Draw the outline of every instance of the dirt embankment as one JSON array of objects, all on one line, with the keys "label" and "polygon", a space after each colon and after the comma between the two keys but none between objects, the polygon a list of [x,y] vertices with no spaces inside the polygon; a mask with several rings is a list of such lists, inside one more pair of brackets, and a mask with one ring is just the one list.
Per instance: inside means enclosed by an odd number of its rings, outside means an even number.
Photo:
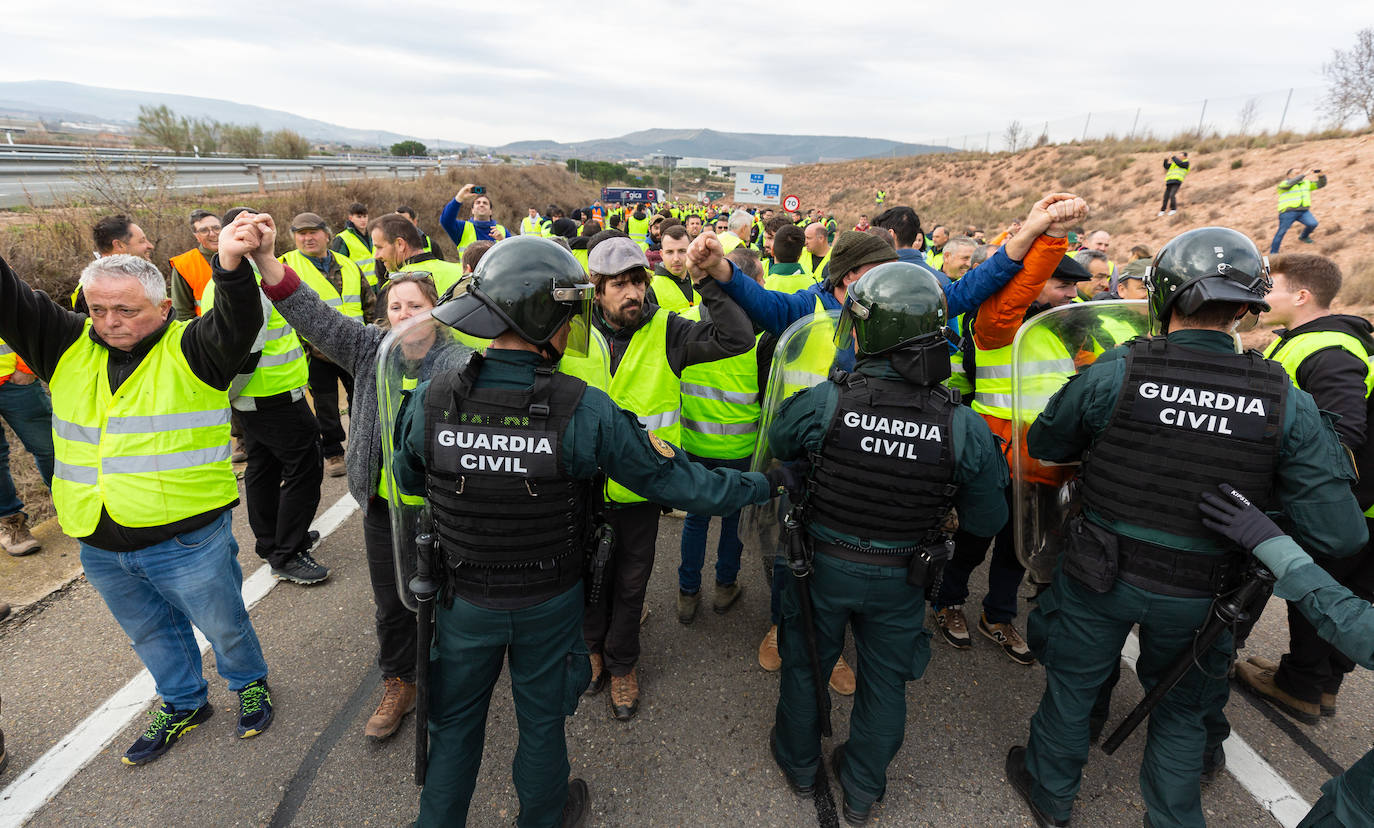
[{"label": "dirt embankment", "polygon": [[[1224,225],[1245,232],[1266,252],[1277,225],[1275,187],[1288,167],[1322,168],[1328,176],[1328,186],[1313,194],[1313,211],[1321,223],[1310,246],[1297,243],[1298,227],[1285,238],[1283,252],[1314,252],[1333,257],[1346,272],[1346,301],[1374,304],[1374,141],[1368,135],[1270,145],[1266,138],[1148,146],[1111,142],[1046,147],[991,155],[939,155],[802,166],[783,170],[785,192],[799,195],[803,211],[814,206],[834,212],[842,226],[852,226],[860,214],[873,216],[875,191],[887,190],[887,206],[906,204],[916,209],[927,232],[937,223],[948,225],[957,236],[969,223],[985,230],[990,238],[1013,219],[1023,216],[1038,197],[1050,191],[1072,191],[1086,198],[1094,210],[1084,229],[1106,229],[1113,237],[1110,255],[1124,263],[1132,246],[1141,244],[1153,251],[1179,232],[1204,225]],[[1193,167],[1179,193],[1179,213],[1157,218],[1163,189],[1163,160],[1170,150],[1189,150]]]}]

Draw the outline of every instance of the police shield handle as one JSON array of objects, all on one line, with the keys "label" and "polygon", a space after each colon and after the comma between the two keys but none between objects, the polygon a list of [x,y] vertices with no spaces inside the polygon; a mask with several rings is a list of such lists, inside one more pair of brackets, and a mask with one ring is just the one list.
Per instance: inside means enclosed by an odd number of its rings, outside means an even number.
[{"label": "police shield handle", "polygon": [[719,239],[713,231],[705,230],[689,245],[687,253],[689,274],[695,282],[709,276],[726,283],[731,279],[732,269],[730,263],[724,257],[724,251]]},{"label": "police shield handle", "polygon": [[434,600],[438,587],[433,579],[433,563],[437,542],[434,534],[426,532],[417,536],[417,562],[416,573],[409,585],[417,603],[416,692],[416,708],[415,783],[420,786],[424,786],[427,769],[428,742],[429,672],[430,648],[433,640]]}]

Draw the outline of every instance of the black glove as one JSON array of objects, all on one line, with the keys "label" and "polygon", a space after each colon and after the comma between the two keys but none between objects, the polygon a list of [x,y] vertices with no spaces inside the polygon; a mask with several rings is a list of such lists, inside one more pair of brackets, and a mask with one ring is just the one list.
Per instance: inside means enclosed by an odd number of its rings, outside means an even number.
[{"label": "black glove", "polygon": [[1203,515],[1203,524],[1248,551],[1252,551],[1263,542],[1285,534],[1274,522],[1229,484],[1223,483],[1218,485],[1220,496],[1207,492],[1202,493],[1199,508]]},{"label": "black glove", "polygon": [[781,464],[770,469],[764,473],[773,496],[777,496],[785,490],[794,503],[799,500],[804,491],[810,464],[808,460],[803,460],[788,464]]}]

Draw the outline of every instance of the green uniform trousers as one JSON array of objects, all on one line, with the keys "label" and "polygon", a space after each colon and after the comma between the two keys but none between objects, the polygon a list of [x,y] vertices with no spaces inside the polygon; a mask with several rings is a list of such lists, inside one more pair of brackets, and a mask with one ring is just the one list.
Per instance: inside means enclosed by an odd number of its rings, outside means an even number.
[{"label": "green uniform trousers", "polygon": [[[1136,671],[1147,692],[1179,655],[1191,649],[1195,633],[1207,619],[1211,603],[1207,598],[1176,598],[1148,591],[1118,580],[1106,594],[1093,593],[1060,571],[1027,620],[1028,646],[1046,669],[1047,688],[1031,723],[1026,765],[1034,779],[1032,795],[1037,804],[1057,819],[1068,819],[1081,782],[1081,771],[1089,755],[1089,719],[1100,687],[1111,675],[1132,625],[1140,624],[1140,653]],[[1150,716],[1140,777],[1141,790],[1153,828],[1205,825],[1200,799],[1200,776],[1207,733],[1203,719],[1227,694],[1226,674],[1233,654],[1231,634],[1225,631],[1205,653],[1197,654],[1197,664],[1163,700]]]},{"label": "green uniform trousers", "polygon": [[1344,828],[1374,825],[1374,750],[1371,750],[1341,775],[1330,780],[1322,786],[1322,796],[1297,828]]},{"label": "green uniform trousers", "polygon": [[451,609],[436,608],[436,636],[431,651],[431,705],[429,723],[429,762],[417,826],[465,826],[483,751],[486,721],[491,695],[508,653],[519,739],[511,772],[522,810],[516,824],[522,828],[560,825],[569,776],[564,720],[575,712],[580,696],[590,682],[591,669],[582,635],[583,590],[580,583],[566,593],[519,611],[487,609],[455,597]]},{"label": "green uniform trousers", "polygon": [[[855,669],[857,681],[841,783],[851,805],[861,808],[869,806],[885,793],[887,767],[902,745],[906,721],[905,683],[921,677],[930,659],[930,633],[924,626],[924,591],[906,584],[906,569],[849,562],[820,552],[815,558],[811,589],[822,682],[827,680],[842,650],[846,623],[852,627],[858,659]],[[821,754],[820,727],[811,668],[808,659],[795,579],[788,575],[777,642],[782,661],[776,719],[778,759],[799,784],[812,784]]]}]

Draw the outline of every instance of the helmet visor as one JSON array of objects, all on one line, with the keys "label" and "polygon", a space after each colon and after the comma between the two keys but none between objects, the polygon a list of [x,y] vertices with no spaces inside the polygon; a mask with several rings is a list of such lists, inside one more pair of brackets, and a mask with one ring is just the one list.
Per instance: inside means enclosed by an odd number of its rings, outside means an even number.
[{"label": "helmet visor", "polygon": [[869,307],[850,298],[846,302],[836,324],[834,342],[837,352],[854,352],[856,347],[856,327],[868,319],[869,313]]},{"label": "helmet visor", "polygon": [[587,356],[592,322],[592,305],[595,289],[591,284],[579,284],[572,286],[552,288],[555,301],[569,305],[572,311],[569,321],[568,338],[563,350],[563,355],[578,358]]}]

